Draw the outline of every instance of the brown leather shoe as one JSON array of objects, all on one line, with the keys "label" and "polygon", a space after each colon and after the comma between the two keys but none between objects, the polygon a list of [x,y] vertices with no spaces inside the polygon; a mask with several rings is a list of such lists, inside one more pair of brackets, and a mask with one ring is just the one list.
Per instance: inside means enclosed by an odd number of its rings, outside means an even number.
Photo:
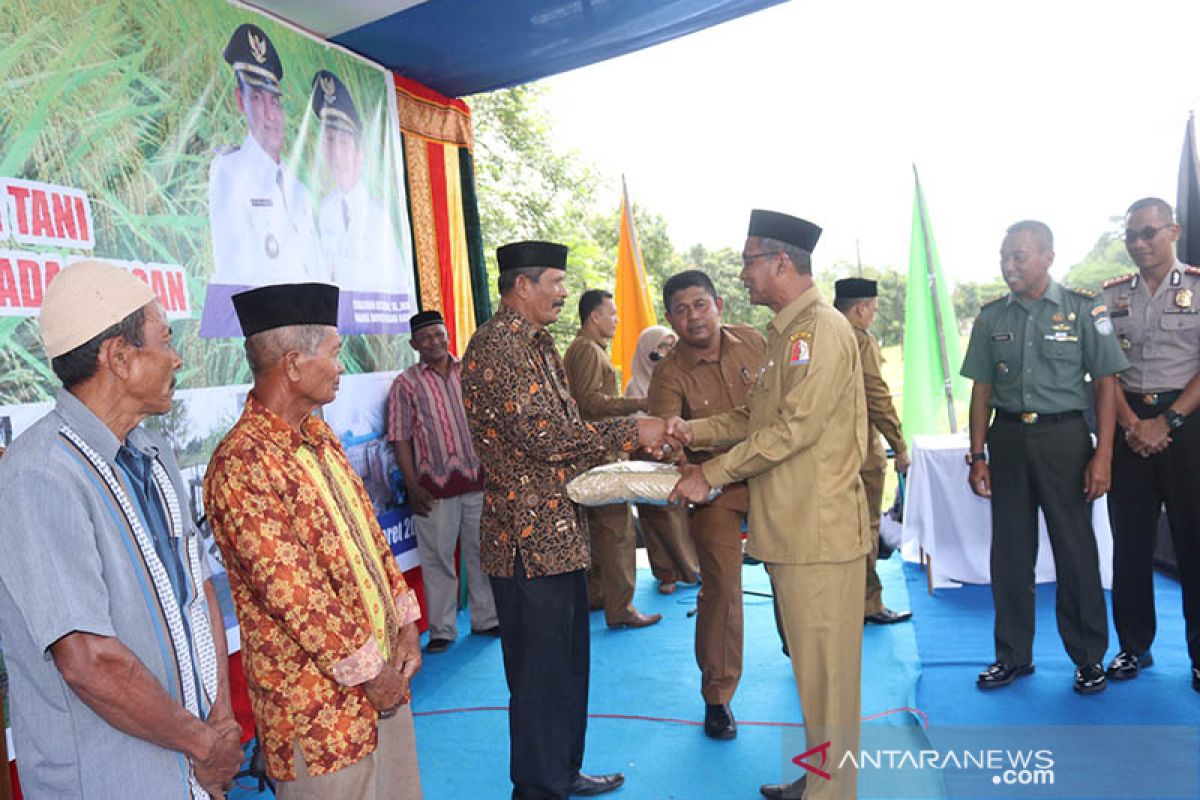
[{"label": "brown leather shoe", "polygon": [[607,627],[614,628],[644,628],[658,623],[662,618],[661,614],[657,614],[646,615],[633,608],[626,617],[615,622],[609,622]]}]

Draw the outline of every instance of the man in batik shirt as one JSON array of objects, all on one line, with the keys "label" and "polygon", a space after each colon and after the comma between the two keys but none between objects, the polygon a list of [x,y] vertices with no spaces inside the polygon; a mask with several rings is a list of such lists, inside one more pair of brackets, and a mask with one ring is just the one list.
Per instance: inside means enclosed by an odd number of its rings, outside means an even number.
[{"label": "man in batik shirt", "polygon": [[204,482],[205,505],[226,564],[240,624],[245,668],[268,774],[279,783],[278,798],[420,798],[409,683],[420,664],[417,602],[399,570],[374,515],[371,503],[332,429],[311,413],[334,399],[342,370],[337,322],[338,288],[321,283],[266,286],[232,298],[246,339],[246,354],[255,381],[242,416],[214,453]]},{"label": "man in batik shirt", "polygon": [[510,776],[514,785],[513,798],[555,799],[601,794],[619,787],[625,778],[619,773],[594,777],[581,772],[587,713],[590,644],[586,576],[589,560],[587,529],[579,509],[567,497],[566,483],[583,471],[604,461],[610,451],[632,451],[638,444],[659,446],[664,425],[657,418],[619,418],[584,423],[568,388],[564,367],[546,327],[557,319],[564,302],[567,246],[542,242],[520,242],[497,250],[501,310],[475,333],[464,355],[463,396],[468,422],[485,475],[481,536],[481,561],[491,579],[500,625],[505,671],[510,691]]}]

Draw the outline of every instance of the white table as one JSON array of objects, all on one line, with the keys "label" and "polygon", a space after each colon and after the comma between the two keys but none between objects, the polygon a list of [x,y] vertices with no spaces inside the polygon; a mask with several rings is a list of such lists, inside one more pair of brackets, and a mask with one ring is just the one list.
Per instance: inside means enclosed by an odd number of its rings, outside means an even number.
[{"label": "white table", "polygon": [[[963,583],[990,584],[991,526],[989,500],[974,495],[968,484],[964,455],[970,448],[967,434],[948,435],[920,435],[913,437],[910,468],[906,485],[903,532],[904,554],[908,560],[919,561],[921,550],[930,557],[931,588],[953,588]],[[1092,522],[1097,541],[1102,586],[1112,588],[1112,540],[1105,497],[1093,503]],[[1055,581],[1055,569],[1044,518],[1039,511],[1039,545],[1036,572],[1037,583]]]}]

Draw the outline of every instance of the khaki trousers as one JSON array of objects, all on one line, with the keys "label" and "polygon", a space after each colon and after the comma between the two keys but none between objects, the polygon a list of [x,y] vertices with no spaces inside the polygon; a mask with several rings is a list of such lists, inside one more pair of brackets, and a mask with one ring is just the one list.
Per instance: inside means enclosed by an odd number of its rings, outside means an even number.
[{"label": "khaki trousers", "polygon": [[[848,762],[844,768],[838,768],[846,752],[859,753],[861,710],[861,664],[863,617],[860,612],[866,560],[864,556],[849,562],[829,564],[768,564],[788,645],[804,719],[807,750],[829,743],[824,770],[832,776],[828,780],[808,771],[805,800],[854,800],[857,795],[857,770]],[[820,756],[809,756],[809,763],[821,765]]]},{"label": "khaki trousers", "polygon": [[866,568],[866,590],[864,608],[864,617],[881,612],[884,607],[882,599],[882,585],[876,571],[878,553],[885,470],[861,471],[860,476],[864,486],[871,530],[870,536],[871,550],[867,555]]},{"label": "khaki trousers", "polygon": [[699,570],[696,551],[688,531],[687,511],[680,508],[670,508],[645,504],[637,504],[637,512],[651,570],[657,580],[663,583],[694,583]]},{"label": "khaki trousers", "polygon": [[626,619],[633,608],[632,602],[636,577],[636,540],[629,508],[627,504],[592,507],[586,508],[592,566],[587,575],[589,605],[593,608],[603,606],[607,623],[616,624]]},{"label": "khaki trousers", "polygon": [[693,511],[689,524],[698,557],[702,582],[697,601],[695,656],[701,672],[701,691],[704,701],[709,704],[723,704],[731,702],[742,674],[743,654],[742,540],[741,533],[743,514],[734,509],[701,505]]},{"label": "khaki trousers", "polygon": [[473,630],[487,630],[498,624],[490,583],[481,568],[479,530],[483,492],[478,491],[447,498],[437,499],[428,515],[412,517],[420,557],[430,638],[456,640],[459,584],[455,555],[456,545],[460,543],[466,566],[471,625]]},{"label": "khaki trousers", "polygon": [[379,720],[377,747],[371,754],[349,766],[325,775],[311,776],[297,742],[295,748],[296,781],[277,781],[277,800],[421,800],[422,796],[415,741],[415,734],[411,706],[406,704],[392,717]]}]

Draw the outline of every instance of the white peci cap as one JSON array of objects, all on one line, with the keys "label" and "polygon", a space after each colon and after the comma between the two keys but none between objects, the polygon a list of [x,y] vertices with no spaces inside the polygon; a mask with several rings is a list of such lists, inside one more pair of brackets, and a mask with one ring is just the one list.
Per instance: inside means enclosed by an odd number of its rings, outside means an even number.
[{"label": "white peci cap", "polygon": [[63,270],[55,277],[46,290],[39,320],[40,330],[47,356],[52,359],[68,353],[124,319],[130,314],[156,299],[155,294],[145,283],[128,271],[103,261],[89,260],[74,263]]}]

